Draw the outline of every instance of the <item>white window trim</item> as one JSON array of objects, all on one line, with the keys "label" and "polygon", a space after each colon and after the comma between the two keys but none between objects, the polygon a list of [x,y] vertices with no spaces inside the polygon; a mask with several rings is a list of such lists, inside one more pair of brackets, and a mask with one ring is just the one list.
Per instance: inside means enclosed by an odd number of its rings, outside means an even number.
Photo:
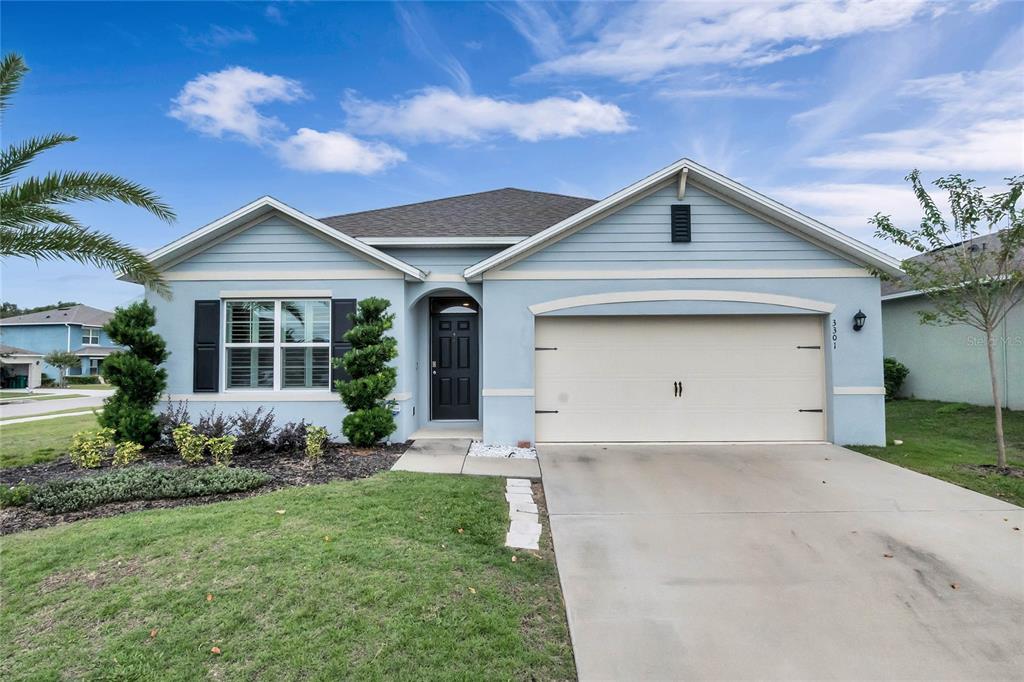
[{"label": "white window trim", "polygon": [[[222,361],[221,384],[225,393],[281,393],[302,392],[324,394],[331,394],[331,383],[329,378],[327,387],[283,387],[282,360],[282,350],[288,348],[327,348],[330,355],[331,342],[318,342],[286,343],[281,340],[282,302],[297,300],[301,301],[318,300],[326,302],[328,306],[328,329],[332,329],[331,316],[333,312],[330,298],[304,298],[292,297],[274,298],[262,297],[241,297],[221,299],[221,311],[222,327],[220,331],[222,340],[220,349]],[[273,342],[228,342],[228,321],[227,304],[246,301],[253,302],[269,302],[274,304],[273,331]],[[232,348],[271,348],[273,352],[273,388],[263,388],[250,386],[240,387],[230,387],[228,352]]]},{"label": "white window trim", "polygon": [[[81,329],[82,331],[82,346],[100,346],[100,337],[101,327],[83,325]],[[88,331],[88,337],[92,338],[93,334],[90,332],[95,332],[96,342],[89,342],[85,341],[85,337]]]}]

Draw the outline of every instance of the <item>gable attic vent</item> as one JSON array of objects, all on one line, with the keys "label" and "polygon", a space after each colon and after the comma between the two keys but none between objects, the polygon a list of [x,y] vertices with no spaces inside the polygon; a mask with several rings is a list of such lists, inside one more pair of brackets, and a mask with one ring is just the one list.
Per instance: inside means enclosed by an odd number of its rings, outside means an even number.
[{"label": "gable attic vent", "polygon": [[671,241],[687,243],[691,241],[691,205],[687,204],[673,204],[671,207]]}]

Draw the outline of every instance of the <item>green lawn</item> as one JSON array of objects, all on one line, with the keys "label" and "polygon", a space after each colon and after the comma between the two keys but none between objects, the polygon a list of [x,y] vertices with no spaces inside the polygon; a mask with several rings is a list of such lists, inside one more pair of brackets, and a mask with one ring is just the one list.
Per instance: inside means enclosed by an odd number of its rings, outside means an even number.
[{"label": "green lawn", "polygon": [[[887,402],[887,435],[889,446],[885,448],[856,446],[851,449],[912,469],[1024,507],[1024,479],[993,473],[980,473],[969,469],[969,465],[996,464],[996,446],[994,432],[994,411],[990,408],[954,403],[914,400],[901,400]],[[1024,411],[1005,411],[1004,421],[1009,463],[1014,466],[1024,467]],[[894,439],[902,440],[904,444],[897,446],[892,444]]]},{"label": "green lawn", "polygon": [[40,401],[57,400],[73,398],[81,398],[87,396],[80,394],[32,394],[20,392],[4,391],[0,391],[0,399],[6,400],[17,399],[35,401]]},{"label": "green lawn", "polygon": [[[33,415],[27,415],[32,417],[41,416],[50,416],[75,413],[86,411],[102,411],[103,407],[78,407],[76,408],[68,408],[60,410],[55,410]],[[7,421],[24,418],[24,416],[13,416],[9,417],[0,417],[0,424]]]},{"label": "green lawn", "polygon": [[552,552],[514,552],[502,546],[508,521],[503,478],[395,473],[358,481],[289,489],[242,500],[203,506],[151,511],[61,526],[5,537],[0,579],[0,677],[7,679],[417,679],[564,679],[576,677]]},{"label": "green lawn", "polygon": [[0,467],[6,468],[53,460],[66,453],[70,444],[72,436],[77,432],[98,427],[96,417],[92,414],[79,416],[59,418],[5,425],[3,421],[0,421]]}]

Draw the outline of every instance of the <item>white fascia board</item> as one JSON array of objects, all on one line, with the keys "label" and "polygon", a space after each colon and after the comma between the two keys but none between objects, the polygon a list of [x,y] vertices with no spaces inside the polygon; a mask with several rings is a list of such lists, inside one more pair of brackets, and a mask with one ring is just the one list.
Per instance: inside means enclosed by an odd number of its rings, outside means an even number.
[{"label": "white fascia board", "polygon": [[684,158],[615,193],[578,213],[528,238],[493,256],[465,269],[464,274],[467,280],[475,280],[487,271],[505,264],[528,251],[554,241],[580,224],[612,211],[633,198],[670,179],[685,170],[692,180],[707,185],[742,205],[747,205],[793,228],[798,232],[820,240],[856,261],[894,275],[902,274],[898,260],[750,189],[689,159]]},{"label": "white fascia board", "polygon": [[514,245],[527,237],[513,236],[511,237],[371,237],[359,238],[360,241],[371,246],[380,247],[449,247],[506,246]]},{"label": "white fascia board", "polygon": [[319,221],[269,196],[264,196],[249,204],[149,254],[148,259],[155,265],[159,266],[168,262],[187,251],[198,249],[205,243],[224,231],[228,231],[253,218],[276,211],[320,234],[328,240],[340,243],[367,256],[372,260],[390,267],[420,281],[426,278],[426,273],[415,267],[326,225]]},{"label": "white fascia board", "polygon": [[911,290],[909,291],[897,292],[881,296],[881,300],[884,301],[906,298],[923,295],[926,293],[919,290]]}]

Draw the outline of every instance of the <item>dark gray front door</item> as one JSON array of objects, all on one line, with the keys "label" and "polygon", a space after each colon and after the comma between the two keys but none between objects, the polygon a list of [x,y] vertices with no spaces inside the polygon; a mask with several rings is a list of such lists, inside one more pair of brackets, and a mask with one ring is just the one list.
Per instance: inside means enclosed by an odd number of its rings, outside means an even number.
[{"label": "dark gray front door", "polygon": [[477,314],[439,313],[431,316],[431,418],[437,420],[475,420],[478,416],[479,372]]}]

